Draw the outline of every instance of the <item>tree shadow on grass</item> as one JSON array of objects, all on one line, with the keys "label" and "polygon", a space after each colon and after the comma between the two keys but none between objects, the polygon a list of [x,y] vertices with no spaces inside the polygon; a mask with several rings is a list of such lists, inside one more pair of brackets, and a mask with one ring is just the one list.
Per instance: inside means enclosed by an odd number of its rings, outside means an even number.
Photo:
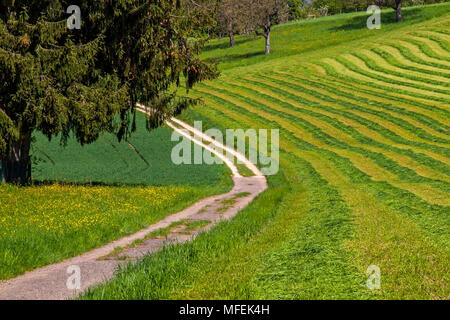
[{"label": "tree shadow on grass", "polygon": [[158,187],[158,185],[152,185],[140,183],[110,183],[98,181],[80,182],[74,182],[62,180],[33,180],[29,186],[41,187],[42,186],[51,186],[57,184],[63,186],[87,187]]},{"label": "tree shadow on grass", "polygon": [[[408,9],[403,9],[403,23],[411,24],[420,22],[436,17],[436,12],[429,11],[425,11],[418,8],[412,8]],[[364,15],[359,15],[351,19],[344,25],[336,26],[329,29],[331,32],[342,31],[362,30],[367,29],[367,18],[372,14],[368,14]],[[389,9],[385,11],[383,10],[381,14],[382,22],[382,28],[387,26],[391,27],[400,26],[396,20],[396,13],[393,9]]]},{"label": "tree shadow on grass", "polygon": [[[217,43],[211,44],[207,44],[203,50],[204,52],[217,50],[220,49],[227,49],[231,48],[229,42],[230,41],[225,41],[222,39],[224,41]],[[255,35],[247,35],[245,36],[241,36],[235,39],[235,44],[236,46],[249,42],[256,40],[259,37]]]},{"label": "tree shadow on grass", "polygon": [[259,57],[258,56],[262,57],[266,56],[264,51],[259,51],[261,52],[255,52],[243,54],[230,54],[222,56],[218,58],[208,58],[204,60],[211,63],[219,63],[236,62],[237,60],[248,59],[255,57]]}]

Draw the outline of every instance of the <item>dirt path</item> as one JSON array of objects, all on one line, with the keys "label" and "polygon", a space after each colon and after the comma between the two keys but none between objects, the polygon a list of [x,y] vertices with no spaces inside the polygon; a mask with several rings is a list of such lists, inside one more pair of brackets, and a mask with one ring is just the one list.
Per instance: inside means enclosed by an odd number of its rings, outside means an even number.
[{"label": "dirt path", "polygon": [[[233,173],[234,188],[229,193],[211,197],[201,200],[185,210],[169,216],[160,221],[133,235],[118,240],[99,248],[73,258],[29,272],[21,276],[0,283],[0,300],[43,300],[70,299],[92,286],[106,281],[112,278],[117,267],[121,264],[136,260],[147,254],[160,250],[164,245],[190,241],[201,232],[211,228],[221,221],[233,218],[237,213],[248,205],[253,199],[267,188],[267,183],[265,178],[255,165],[246,159],[244,155],[217,142],[178,119],[173,118],[166,123],[174,130],[211,152],[224,161]],[[254,177],[242,177],[239,173],[237,167],[225,156],[215,150],[219,148],[228,151],[241,161],[254,173]],[[80,267],[81,285],[80,290],[71,290],[66,286],[70,275],[67,269],[72,266]],[[208,143],[209,146],[190,135],[194,134]],[[210,147],[211,143],[215,148]]]}]

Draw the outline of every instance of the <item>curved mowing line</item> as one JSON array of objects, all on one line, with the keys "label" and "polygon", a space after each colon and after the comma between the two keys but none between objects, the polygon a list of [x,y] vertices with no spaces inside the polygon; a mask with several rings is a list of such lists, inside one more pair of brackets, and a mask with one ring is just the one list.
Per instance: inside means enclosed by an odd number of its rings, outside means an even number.
[{"label": "curved mowing line", "polygon": [[[445,50],[450,57],[450,34],[446,33],[440,33],[436,31],[428,30],[430,31],[422,31],[429,40],[434,42],[438,44],[442,49],[444,52]],[[421,32],[417,33],[420,34],[420,33]]]},{"label": "curved mowing line", "polygon": [[[316,150],[318,148],[298,138],[292,138],[296,141],[294,143],[299,149],[308,150]],[[446,208],[442,206],[435,206],[432,212],[435,213],[440,212],[440,217],[445,220],[448,226],[448,218],[447,221],[444,213],[446,210]],[[362,171],[352,171],[349,176],[352,180],[353,178],[357,179],[362,179],[360,172],[362,175]],[[242,123],[241,111],[229,111],[233,108],[228,108],[226,111],[235,114],[239,114],[239,116],[233,115],[237,119]],[[426,210],[424,209],[429,208],[429,204],[416,196],[412,198],[418,200],[420,199],[421,203],[426,204],[425,207],[421,208],[421,210]],[[330,159],[330,154],[336,154],[332,151],[324,150],[326,149],[320,149],[326,153],[325,157]],[[283,134],[284,139],[282,140],[283,142],[286,140],[293,141],[289,134],[285,135]],[[405,192],[404,190],[399,193],[405,195],[409,194],[409,198],[411,199],[412,193],[409,191]],[[349,161],[347,156],[342,156],[344,157],[338,156],[342,158],[340,159],[345,159],[345,161]],[[369,177],[365,183],[373,182]],[[249,117],[254,121],[255,120],[251,116],[244,116]],[[299,141],[303,141],[301,145],[298,145]],[[393,195],[393,199],[395,199],[395,192],[391,195]],[[222,102],[218,108],[220,109],[220,106],[224,106]],[[417,190],[413,193],[418,194],[419,194]],[[292,150],[288,150],[288,152],[295,152]],[[396,188],[391,189],[394,190],[401,190]],[[406,211],[407,214],[412,213],[407,211]],[[413,201],[414,204],[418,201]],[[396,208],[399,209],[405,209],[403,208]],[[263,121],[267,119],[265,117]],[[414,209],[414,211],[418,209]],[[368,178],[368,176],[365,177]],[[387,199],[382,199],[385,200]]]},{"label": "curved mowing line", "polygon": [[414,55],[405,47],[395,44],[390,43],[382,46],[379,48],[389,52],[395,55],[399,59],[400,59],[406,63],[421,67],[434,72],[438,74],[442,74],[446,76],[446,77],[450,76],[450,71],[446,68],[441,68],[432,63],[427,62],[422,60],[418,57]]},{"label": "curved mowing line", "polygon": [[[438,180],[430,179],[419,175],[414,171],[399,165],[394,161],[387,158],[382,154],[370,151],[343,143],[335,138],[328,135],[315,126],[302,119],[271,110],[272,112],[267,113],[260,110],[267,110],[264,106],[259,104],[254,108],[249,106],[256,105],[249,101],[246,102],[247,108],[241,110],[248,113],[250,109],[253,113],[258,112],[266,117],[274,117],[276,122],[283,124],[283,128],[290,126],[297,127],[293,131],[303,130],[307,133],[309,133],[316,139],[322,143],[324,148],[334,147],[338,149],[341,149],[353,151],[371,159],[383,168],[393,173],[403,180],[413,182],[427,182],[427,183],[443,190],[450,190],[450,183]],[[216,89],[214,93],[203,90],[199,90],[208,95],[220,103],[226,103],[230,108],[235,108],[234,103],[227,101],[234,100],[231,94],[227,95],[219,93]],[[282,120],[283,118],[294,120],[291,122]],[[271,116],[275,113],[278,116]]]},{"label": "curved mowing line", "polygon": [[436,29],[431,29],[426,31],[432,32],[437,34],[446,36],[450,36],[450,32],[449,32],[445,30],[439,29],[440,30]]},{"label": "curved mowing line", "polygon": [[[431,184],[435,185],[439,188],[441,188],[448,189],[448,184],[443,182],[425,178],[423,177],[420,178],[424,181],[428,181]],[[383,156],[375,153],[372,153],[372,155],[375,154],[376,156],[377,157],[372,156],[371,157],[369,152],[369,158],[371,158],[376,162],[377,162],[382,166],[384,165],[381,163],[379,163],[381,160],[385,162],[389,159],[387,159]],[[323,144],[324,149],[325,148],[329,147],[327,144]],[[392,171],[396,168],[388,168],[388,170]],[[284,126],[288,126],[288,124],[284,122],[283,123]],[[296,129],[294,129],[290,131],[299,131]],[[269,117],[269,115],[265,115],[265,117]],[[397,167],[397,175],[398,173],[399,175],[398,169]],[[367,160],[365,160],[365,163],[367,163]],[[391,166],[393,162],[391,160]],[[398,167],[396,163],[394,165]],[[406,179],[407,179],[411,180],[407,177]],[[401,171],[400,169],[400,173],[401,175]],[[312,133],[313,135],[315,134],[313,133]],[[355,151],[358,152],[358,150]],[[385,164],[384,167],[386,167]],[[378,156],[378,160],[377,158]]]},{"label": "curved mowing line", "polygon": [[[266,72],[264,76],[274,75],[283,78],[288,78],[304,84],[305,83],[317,90],[319,88],[326,92],[331,92],[337,96],[341,96],[353,101],[363,102],[372,107],[383,104],[383,109],[393,112],[399,115],[408,115],[409,118],[418,119],[423,123],[440,133],[444,133],[446,136],[450,136],[450,121],[445,124],[446,117],[450,117],[450,111],[432,106],[420,104],[413,101],[393,96],[388,93],[376,88],[372,88],[372,90],[365,89],[363,85],[359,85],[355,83],[350,84],[339,79],[326,77],[317,78],[312,76],[305,76],[295,73],[291,70],[285,71]],[[393,101],[398,102],[393,105]]]},{"label": "curved mowing line", "polygon": [[[378,73],[370,70],[370,68],[366,66],[364,62],[357,58],[353,56],[349,55],[341,56],[334,59],[334,61],[338,62],[346,68],[351,71],[359,75],[358,78],[363,77],[370,78],[372,81],[375,80],[385,83],[389,83],[391,85],[411,93],[412,92],[423,96],[427,96],[429,100],[430,99],[441,102],[446,103],[450,100],[450,96],[447,98],[442,97],[442,95],[448,95],[448,92],[434,88],[393,78],[388,77],[382,73]],[[325,59],[326,61],[330,61],[330,59]]]},{"label": "curved mowing line", "polygon": [[335,59],[324,59],[323,62],[319,62],[316,64],[323,66],[329,73],[333,72],[341,78],[345,77],[349,79],[353,82],[376,86],[385,90],[389,91],[389,90],[404,94],[408,96],[412,96],[426,100],[430,100],[441,103],[446,103],[447,100],[440,98],[437,93],[433,92],[434,96],[430,96],[426,90],[415,89],[412,85],[410,87],[398,84],[396,81],[388,78],[364,72],[354,64],[348,60],[339,57]]},{"label": "curved mowing line", "polygon": [[431,59],[439,61],[440,64],[447,65],[447,69],[448,68],[450,67],[450,60],[446,59],[441,55],[434,51],[433,48],[428,45],[425,41],[417,40],[416,40],[412,38],[402,38],[402,41],[418,47],[422,54]]},{"label": "curved mowing line", "polygon": [[413,55],[417,58],[414,58],[420,62],[418,63],[428,64],[437,68],[445,70],[448,70],[450,66],[450,63],[444,63],[447,62],[438,58],[434,58],[427,55],[427,52],[425,52],[426,48],[417,44],[402,40],[398,40],[394,43],[388,42],[389,45],[394,46],[398,48],[400,47],[404,48],[404,51],[406,51],[410,54],[407,54],[411,59]]},{"label": "curved mowing line", "polygon": [[[259,76],[259,78],[276,84],[284,83],[285,88],[290,88],[290,92],[297,96],[304,96],[314,100],[325,101],[330,104],[340,112],[344,111],[354,116],[358,116],[382,125],[388,130],[398,130],[397,135],[409,137],[413,136],[413,142],[423,141],[431,147],[436,146],[447,148],[450,136],[445,133],[450,131],[442,129],[442,124],[425,116],[418,115],[413,112],[403,109],[403,118],[401,112],[398,107],[393,107],[393,105],[385,104],[381,102],[367,98],[363,95],[356,95],[351,92],[343,91],[329,87],[315,83],[311,85],[295,76],[285,73],[282,77],[274,73],[266,76]],[[431,124],[426,120],[431,120]],[[425,125],[429,123],[429,128]]]},{"label": "curved mowing line", "polygon": [[450,74],[450,73],[447,66],[444,66],[434,62],[430,62],[419,58],[420,56],[421,55],[416,55],[412,53],[409,49],[409,48],[403,46],[396,43],[388,43],[383,45],[383,47],[393,48],[393,49],[397,50],[402,57],[407,61],[418,64],[419,65],[425,66],[437,72],[448,74]]},{"label": "curved mowing line", "polygon": [[[335,59],[333,64],[328,64],[324,62],[317,62],[316,65],[323,67],[326,71],[327,75],[331,77],[335,77],[344,81],[350,81],[350,83],[357,83],[365,85],[369,87],[373,86],[374,87],[381,89],[387,92],[391,92],[395,91],[396,93],[405,95],[406,96],[418,98],[424,101],[428,101],[432,100],[444,105],[448,103],[448,101],[444,99],[441,99],[409,91],[404,90],[396,87],[395,89],[392,87],[386,86],[386,82],[377,80],[363,75],[348,69],[336,60]],[[341,70],[345,69],[345,74],[337,72],[336,69]]]},{"label": "curved mowing line", "polygon": [[[308,98],[312,97],[328,97],[333,99],[332,106],[336,106],[338,101],[342,101],[338,109],[348,111],[367,119],[382,118],[381,122],[379,120],[374,122],[383,123],[386,122],[390,123],[388,129],[391,129],[391,124],[394,124],[402,129],[402,133],[397,134],[404,136],[403,130],[409,131],[406,136],[414,135],[416,140],[423,139],[425,143],[432,143],[432,145],[440,145],[438,139],[447,140],[450,136],[442,132],[450,132],[450,130],[444,131],[441,123],[422,114],[411,111],[382,102],[380,108],[380,101],[373,100],[373,96],[366,97],[365,95],[359,92],[355,96],[355,91],[336,89],[328,85],[323,85],[319,83],[294,76],[287,73],[280,74],[276,73],[266,73],[266,77],[260,77],[289,83],[302,88],[301,91],[295,90],[289,91],[293,94],[307,94]],[[349,104],[355,105],[358,107],[349,107]],[[361,107],[365,109],[359,111]],[[445,147],[449,144],[444,143]],[[410,130],[415,127],[414,131]],[[326,102],[326,99],[321,100]]]},{"label": "curved mowing line", "polygon": [[[350,126],[355,128],[362,133],[372,138],[377,141],[385,144],[392,145],[394,141],[392,139],[388,139],[383,136],[377,131],[372,129],[365,126],[362,126],[355,121],[348,118],[335,113],[331,113],[326,111],[322,108],[317,109],[318,112],[335,118]],[[248,88],[255,89],[259,92],[267,94],[277,98],[278,100],[292,104],[292,103],[296,104],[299,102],[290,98],[286,98],[286,94],[276,93],[275,90],[270,91],[267,89],[263,89],[260,87],[255,87],[251,84],[254,79],[252,78],[246,78],[245,83],[239,83],[239,85]],[[450,159],[437,153],[431,151],[422,147],[417,147],[418,151],[427,155],[432,158],[444,163],[450,166]],[[400,144],[395,141],[394,146],[403,149],[410,149],[409,145]],[[295,95],[299,93],[296,91],[291,91],[287,88],[283,86],[283,90]],[[255,84],[259,81],[254,81]],[[264,81],[260,80],[259,82]]]},{"label": "curved mowing line", "polygon": [[[358,122],[365,125],[370,124],[378,124],[378,122],[363,122],[356,112],[347,113],[349,109],[344,107],[336,108],[335,104],[325,99],[322,101],[327,101],[324,106],[324,102],[314,100],[312,101],[303,97],[299,92],[304,93],[308,90],[288,90],[286,85],[281,81],[277,81],[277,79],[270,78],[273,81],[269,82],[262,80],[253,80],[247,77],[244,81],[247,83],[240,85],[252,90],[248,86],[249,84],[253,84],[262,88],[257,90],[262,90],[263,87],[271,90],[270,95],[277,92],[277,101],[274,103],[280,103],[280,96],[283,99],[288,96],[290,101],[294,101],[295,104],[301,103],[303,105],[316,109],[320,113],[329,115],[331,112],[331,117],[342,116],[346,120],[355,119],[360,121]],[[297,108],[287,101],[282,101],[281,103],[289,103],[288,108]],[[389,140],[393,141],[392,137],[388,136]],[[258,78],[268,78],[268,77],[259,76]],[[253,94],[258,94],[258,91],[254,91]],[[407,144],[411,144],[412,142],[408,140]],[[276,81],[277,87],[273,86]],[[331,104],[332,108],[327,107]],[[283,89],[280,89],[280,84]],[[268,99],[273,98],[269,96]],[[394,134],[392,131],[390,135]]]},{"label": "curved mowing line", "polygon": [[[247,99],[260,103],[271,109],[292,115],[303,119],[316,126],[329,135],[335,137],[341,142],[372,151],[384,154],[389,158],[404,166],[413,170],[419,174],[429,178],[442,180],[448,182],[450,178],[450,166],[448,166],[448,174],[446,175],[434,170],[436,167],[429,164],[425,166],[414,161],[409,150],[402,150],[409,155],[405,156],[395,152],[388,151],[389,146],[361,133],[360,131],[353,128],[353,126],[346,124],[335,118],[334,115],[330,116],[326,115],[322,112],[317,113],[309,109],[300,108],[291,104],[265,94],[263,90],[255,91],[235,84],[229,85],[222,82],[220,87],[214,86],[219,89],[224,86],[228,87],[227,91],[240,95]],[[235,89],[240,88],[248,94],[245,94]]]},{"label": "curved mowing line", "polygon": [[[276,82],[279,86],[277,87],[266,84],[266,86],[270,86],[271,90],[291,99],[294,101],[298,102],[326,110],[332,113],[339,114],[344,117],[355,121],[368,128],[373,128],[373,130],[383,135],[384,137],[401,144],[408,145],[412,145],[435,151],[448,157],[450,154],[450,150],[445,148],[413,141],[407,140],[399,136],[394,132],[381,126],[377,123],[366,119],[352,113],[333,109],[304,99],[297,93],[302,91],[302,87],[300,90],[298,85],[287,83],[284,81],[278,81],[272,78],[270,78],[272,82]],[[279,88],[292,88],[295,93],[292,93],[284,89]]]},{"label": "curved mowing line", "polygon": [[362,66],[365,70],[369,70],[377,75],[381,75],[400,82],[411,83],[415,88],[428,90],[446,95],[448,95],[450,91],[448,88],[450,86],[445,79],[436,79],[431,75],[430,77],[427,72],[424,74],[409,70],[406,72],[400,68],[397,68],[391,65],[383,58],[369,50],[360,50],[359,52],[343,55],[343,57],[350,57],[356,66]]},{"label": "curved mowing line", "polygon": [[430,50],[434,51],[436,55],[440,56],[442,60],[450,61],[450,47],[449,42],[432,34],[424,34],[416,32],[417,33],[411,33],[411,39],[417,42],[422,42],[428,46]]},{"label": "curved mowing line", "polygon": [[[353,146],[380,153],[389,153],[389,158],[393,159],[400,164],[415,171],[429,178],[436,178],[446,181],[450,178],[450,166],[447,166],[448,175],[442,175],[442,173],[434,170],[437,164],[446,165],[437,161],[430,165],[429,158],[425,161],[426,165],[411,163],[411,159],[417,158],[417,155],[409,150],[403,150],[400,154],[397,149],[383,143],[378,142],[367,136],[365,136],[353,128],[332,117],[327,116],[321,113],[317,113],[308,109],[301,108],[262,93],[262,91],[256,91],[249,89],[245,89],[235,84],[229,86],[222,81],[221,86],[226,86],[230,89],[222,91],[228,95],[234,94],[241,95],[245,98],[244,102],[250,100],[255,101],[273,110],[280,111],[283,113],[289,113],[295,117],[299,117],[320,129],[331,136],[336,137],[336,139],[347,144],[350,140]],[[251,92],[252,96],[245,96],[240,92],[236,92],[236,87],[241,88],[247,92]],[[214,89],[220,90],[220,87],[215,86]],[[388,152],[387,149],[394,150],[394,152]],[[256,98],[256,96],[261,96],[261,98]],[[406,160],[405,156],[410,158]],[[399,158],[404,160],[398,160]]]},{"label": "curved mowing line", "polygon": [[420,40],[425,40],[440,48],[445,54],[450,56],[450,36],[449,34],[441,33],[438,32],[430,29],[431,30],[418,30],[409,34],[413,36],[413,37],[420,38]]},{"label": "curved mowing line", "polygon": [[[247,103],[254,104],[253,102],[249,101],[244,101]],[[280,113],[282,117],[283,117],[287,116],[282,113]],[[226,96],[226,94],[231,95],[231,93],[229,92],[224,93]],[[330,119],[332,118],[326,120],[330,121],[334,121],[334,119]],[[238,98],[238,99],[242,97],[238,96],[234,96]],[[303,110],[303,112],[308,112],[305,110]],[[354,132],[353,132],[349,131],[354,134],[356,133]],[[352,130],[352,128],[349,128],[349,130]],[[217,89],[216,87],[216,91],[218,91]],[[366,142],[367,144],[367,141],[363,141]],[[328,141],[329,143],[331,142],[329,141]]]},{"label": "curved mowing line", "polygon": [[[441,191],[435,188],[429,187],[424,184],[415,184],[402,182],[391,180],[388,183],[397,188],[408,191],[418,196],[425,201],[431,204],[439,205],[444,207],[446,206],[450,206],[450,201],[449,194]],[[343,186],[349,184],[350,182],[347,176],[341,174],[336,171],[335,165],[330,165],[330,167],[333,167],[334,172],[330,173],[329,171],[322,176],[326,177],[330,184]],[[331,160],[326,159],[322,157],[318,154],[314,152],[310,151],[302,151],[298,156],[305,157],[306,155],[309,162],[313,163],[314,167],[319,166],[325,162],[329,162],[331,164]],[[312,153],[315,154],[315,159],[310,157],[308,159],[308,153]],[[357,188],[350,188],[346,188],[352,191],[350,192],[356,191]],[[361,201],[357,198],[352,200]]]},{"label": "curved mowing line", "polygon": [[[450,127],[450,122],[445,120],[450,119],[450,113],[448,108],[444,108],[442,104],[430,100],[425,98],[417,97],[393,90],[392,89],[376,83],[367,81],[359,80],[342,74],[338,74],[332,67],[326,64],[319,63],[308,67],[311,69],[314,67],[320,70],[322,77],[311,75],[312,81],[314,81],[320,85],[327,85],[334,88],[338,91],[342,88],[352,91],[352,87],[357,93],[361,92],[367,95],[391,100],[389,102],[396,101],[405,108],[412,106],[419,108],[423,112],[427,112],[426,115],[431,118],[434,116],[441,116],[439,120],[435,119],[433,120],[445,123],[446,127]],[[293,73],[293,70],[287,70],[287,72]],[[300,77],[297,73],[295,77]]]},{"label": "curved mowing line", "polygon": [[[450,140],[440,138],[427,132],[405,120],[386,113],[359,105],[360,101],[355,101],[357,104],[342,99],[343,94],[337,93],[330,91],[326,93],[320,92],[316,89],[310,89],[302,83],[287,80],[284,78],[296,78],[285,75],[283,78],[275,76],[259,76],[259,78],[268,79],[272,84],[273,91],[280,90],[284,90],[277,87],[273,87],[273,83],[280,85],[284,88],[292,88],[293,92],[288,94],[298,97],[296,100],[300,99],[307,104],[314,103],[300,95],[306,93],[320,100],[332,105],[334,110],[337,110],[332,112],[355,120],[362,124],[368,125],[372,125],[376,124],[388,133],[387,138],[394,141],[400,142],[400,137],[405,144],[418,143],[414,140],[412,141],[404,138],[405,133],[401,134],[392,132],[392,125],[395,125],[402,129],[410,132],[414,135],[424,140],[422,146],[431,147],[437,146],[443,148],[437,143],[441,143],[446,146],[450,145]],[[360,100],[364,101],[369,105],[376,104],[361,97]],[[379,126],[384,122],[388,122],[387,126]],[[336,109],[335,105],[340,105],[342,108]],[[393,135],[397,140],[392,139]],[[271,85],[266,82],[265,85]],[[372,120],[375,116],[376,120]],[[381,122],[378,118],[382,118]],[[335,98],[339,96],[341,98]]]},{"label": "curved mowing line", "polygon": [[[448,81],[450,77],[450,73],[448,74],[443,73],[435,71],[431,69],[427,69],[422,66],[409,61],[410,60],[403,59],[403,61],[400,61],[398,56],[400,55],[399,53],[396,55],[392,53],[392,50],[387,50],[386,47],[380,47],[378,48],[373,48],[369,51],[377,55],[380,59],[384,59],[386,63],[390,65],[404,70],[411,71],[421,74],[429,75],[433,76],[433,79],[440,81]],[[391,47],[391,49],[396,49]]]},{"label": "curved mowing line", "polygon": [[[369,137],[377,142],[380,142],[386,145],[391,145],[403,149],[410,149],[412,146],[397,143],[393,144],[393,139],[387,139],[381,135],[378,131],[359,124],[355,121],[340,115],[337,113],[332,113],[325,110],[327,108],[319,108],[311,107],[319,113],[329,117],[334,118],[342,122],[346,125],[354,128],[366,137]],[[252,83],[259,83],[258,81],[254,81],[250,78],[246,78],[245,83],[238,82],[232,82],[234,86],[251,90],[247,92],[253,92],[253,95],[263,95],[268,100],[275,101],[270,98],[276,98],[275,105],[286,105],[288,110],[291,109],[296,109],[295,104],[296,106],[299,102],[290,98],[286,98],[287,95],[277,90],[269,85],[269,87],[273,91],[252,85]],[[448,157],[442,156],[437,153],[434,153],[422,147],[418,151],[427,155],[432,158],[450,166],[450,160]],[[344,132],[342,124],[337,127],[342,133]],[[292,93],[285,86],[282,91]],[[302,103],[302,106],[311,109],[310,104],[306,105]],[[297,95],[297,92],[293,93]],[[434,164],[432,168],[435,168]]]},{"label": "curved mowing line", "polygon": [[[390,177],[393,179],[398,177],[383,169],[365,157],[354,152],[340,149],[329,146],[316,139],[313,134],[300,129],[292,123],[282,120],[273,120],[275,116],[260,111],[257,115],[248,110],[237,107],[233,104],[226,101],[221,101],[221,98],[215,97],[207,93],[203,93],[203,95],[212,96],[209,101],[213,101],[217,100],[217,102],[209,103],[210,106],[216,110],[220,110],[222,106],[227,106],[225,113],[240,123],[248,123],[248,119],[252,119],[250,123],[260,123],[260,126],[265,126],[269,125],[276,126],[283,125],[283,131],[281,131],[281,135],[283,138],[280,143],[281,146],[284,150],[286,141],[295,145],[298,150],[307,150],[312,151],[318,149],[327,154],[338,154],[344,158],[350,159],[361,168],[369,164],[371,165],[366,168],[370,174],[370,175],[381,176],[385,179]],[[359,176],[351,176],[351,178],[355,178]],[[252,107],[250,110],[254,110]],[[293,152],[291,149],[289,152]]]},{"label": "curved mowing line", "polygon": [[445,94],[449,94],[450,92],[447,88],[450,87],[450,83],[444,82],[443,79],[437,80],[433,79],[433,77],[422,73],[418,74],[415,72],[409,70],[406,72],[400,68],[393,67],[385,60],[381,57],[367,50],[363,50],[358,53],[353,53],[350,55],[364,62],[366,67],[373,71],[377,74],[382,74],[389,77],[390,79],[394,79],[398,78],[409,83],[414,84],[419,88],[428,88],[428,86],[422,86],[423,83],[431,85],[431,88],[434,88]]},{"label": "curved mowing line", "polygon": [[[416,194],[393,186],[386,182],[374,182],[368,174],[355,167],[349,156],[341,155],[329,150],[319,148],[306,142],[299,137],[294,137],[292,133],[283,130],[281,132],[280,148],[290,154],[298,152],[301,154],[304,150],[317,152],[323,157],[330,160],[335,164],[336,168],[348,177],[352,183],[363,183],[368,186],[375,192],[378,199],[389,207],[400,212],[417,223],[429,234],[440,243],[443,247],[448,248],[448,242],[447,231],[450,224],[450,220],[448,216],[448,207],[432,204],[426,201]],[[217,107],[208,103],[214,110],[202,108],[198,112],[205,113],[213,112],[213,120],[216,114],[227,119],[232,118],[232,123],[242,124],[247,123],[249,127],[254,127],[256,123],[260,123],[256,126],[263,127],[271,126],[275,127],[279,124],[268,117],[263,118],[257,114],[253,114],[240,108],[237,110],[230,104],[225,101],[219,101]],[[287,147],[287,143],[293,145],[292,148]],[[223,110],[229,115],[224,115]],[[224,106],[229,107],[224,110]]]}]

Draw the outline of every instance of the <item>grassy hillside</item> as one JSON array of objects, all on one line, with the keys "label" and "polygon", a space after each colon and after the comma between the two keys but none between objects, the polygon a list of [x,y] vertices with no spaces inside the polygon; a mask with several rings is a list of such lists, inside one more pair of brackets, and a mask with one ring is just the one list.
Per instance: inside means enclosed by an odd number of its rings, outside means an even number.
[{"label": "grassy hillside", "polygon": [[[166,299],[177,298],[206,299],[387,299],[448,299],[450,295],[450,235],[450,4],[405,9],[405,23],[393,25],[389,11],[383,14],[384,23],[381,30],[367,31],[364,14],[351,14],[280,26],[274,32],[272,57],[263,57],[261,39],[241,37],[235,49],[224,48],[225,40],[212,43],[205,57],[222,61],[223,74],[220,79],[196,87],[195,94],[204,98],[206,106],[193,109],[182,116],[187,120],[202,119],[209,128],[280,128],[281,172],[269,178],[270,188],[232,221],[223,224],[189,244],[170,247],[122,270],[114,280],[88,293],[84,298]],[[372,264],[381,268],[381,290],[370,291],[366,286],[366,270]]]},{"label": "grassy hillside", "polygon": [[[352,40],[362,40],[378,35],[397,30],[399,26],[396,22],[395,12],[391,9],[384,9],[382,13],[382,30],[370,30],[366,28],[366,21],[368,16],[365,12],[344,14],[340,15],[324,17],[318,19],[306,20],[275,26],[271,39],[271,56],[264,56],[264,38],[255,36],[236,36],[236,44],[235,48],[230,48],[228,38],[211,40],[203,54],[203,58],[218,62],[220,70],[236,69],[238,67],[244,67],[266,62],[288,56],[300,54],[304,57],[315,56],[318,49],[331,48],[331,52],[336,52],[336,45],[341,44],[345,47],[362,44],[361,42]],[[401,28],[409,28],[418,24],[446,14],[448,10],[448,4],[440,4],[423,7],[412,7],[404,9],[404,21]]]}]

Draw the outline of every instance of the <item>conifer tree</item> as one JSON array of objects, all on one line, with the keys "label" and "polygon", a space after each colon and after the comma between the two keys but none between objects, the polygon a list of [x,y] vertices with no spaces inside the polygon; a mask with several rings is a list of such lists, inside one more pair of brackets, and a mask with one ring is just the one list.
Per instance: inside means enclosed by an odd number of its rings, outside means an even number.
[{"label": "conifer tree", "polygon": [[[186,39],[190,27],[186,20],[179,21],[179,1],[139,0],[83,0],[79,1],[45,0],[0,0],[0,153],[3,182],[24,184],[31,180],[30,148],[34,131],[40,131],[50,139],[58,135],[64,144],[72,134],[82,146],[96,141],[103,132],[115,132],[119,140],[127,138],[135,129],[136,102],[148,105],[154,111],[147,121],[147,129],[153,129],[160,125],[170,116],[175,115],[195,101],[185,97],[178,96],[173,84],[180,85],[180,79],[184,79],[187,90],[196,83],[217,76],[215,68],[201,61],[197,56],[201,49],[201,43]],[[81,29],[68,29],[66,8],[76,4],[81,10]]]}]

